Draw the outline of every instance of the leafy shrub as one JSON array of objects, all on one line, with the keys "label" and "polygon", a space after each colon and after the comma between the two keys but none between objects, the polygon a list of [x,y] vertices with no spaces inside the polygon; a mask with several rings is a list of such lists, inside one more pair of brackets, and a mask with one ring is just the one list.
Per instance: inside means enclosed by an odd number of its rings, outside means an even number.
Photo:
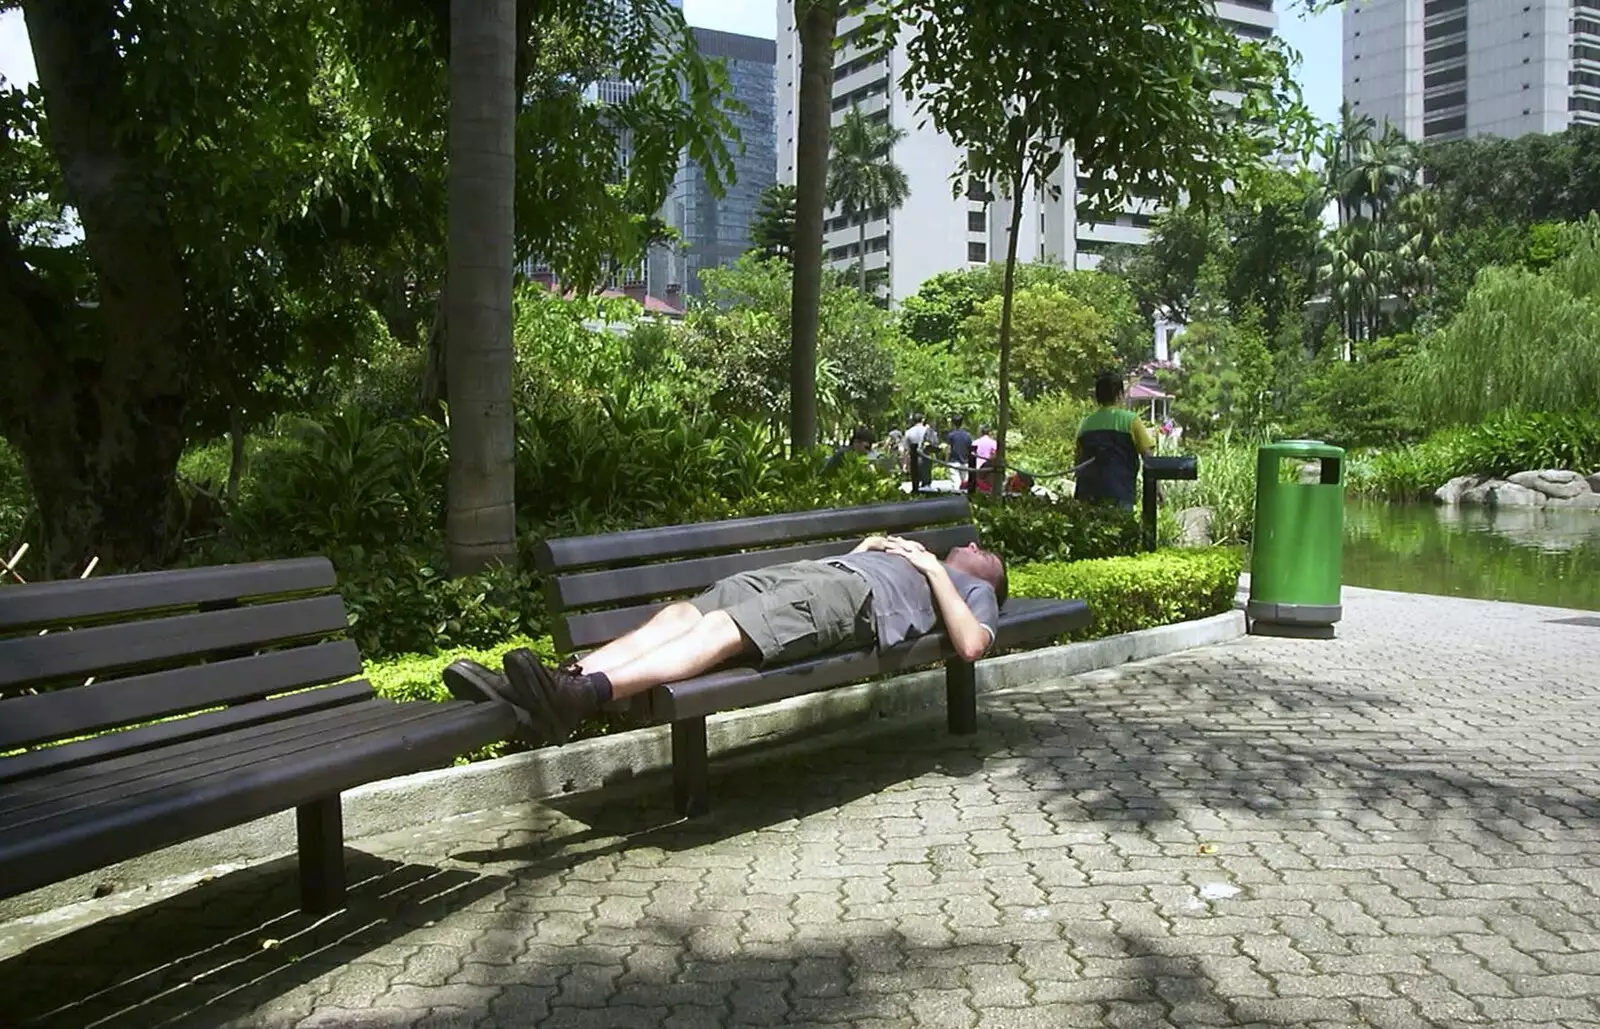
[{"label": "leafy shrub", "polygon": [[1424,433],[1419,419],[1407,404],[1403,393],[1404,359],[1415,343],[1409,336],[1379,340],[1353,361],[1338,360],[1329,349],[1322,352],[1300,385],[1300,402],[1294,436],[1317,439],[1348,448],[1399,445],[1419,438]]},{"label": "leafy shrub", "polygon": [[1213,511],[1212,541],[1219,544],[1237,544],[1249,541],[1253,525],[1257,450],[1264,438],[1226,431],[1197,445],[1195,450],[1199,463],[1197,480],[1164,482],[1164,511],[1205,506]]},{"label": "leafy shrub", "polygon": [[1010,590],[1014,596],[1086,600],[1094,617],[1093,625],[1072,635],[1074,639],[1096,638],[1220,614],[1233,608],[1241,566],[1241,555],[1233,549],[1215,548],[1200,550],[1164,550],[1146,554],[1068,563],[1042,563],[1023,566],[1010,571]]},{"label": "leafy shrub", "polygon": [[5,557],[9,557],[12,549],[22,542],[32,521],[33,503],[24,472],[20,455],[4,440],[0,438],[0,549],[6,549]]},{"label": "leafy shrub", "polygon": [[1600,417],[1584,412],[1509,414],[1496,415],[1476,427],[1441,431],[1418,444],[1372,454],[1352,462],[1347,484],[1352,491],[1398,499],[1422,499],[1450,479],[1464,475],[1504,477],[1519,471],[1547,468],[1564,468],[1587,473],[1600,469]]},{"label": "leafy shrub", "polygon": [[413,547],[399,549],[350,547],[327,552],[337,571],[340,591],[349,612],[352,636],[368,659],[403,653],[429,653],[454,647],[486,647],[516,636],[543,632],[544,608],[539,580],[532,572],[501,566],[458,579],[448,578],[442,549]]},{"label": "leafy shrub", "polygon": [[973,515],[983,544],[1001,554],[1011,566],[1032,562],[1076,561],[1134,553],[1140,546],[1140,529],[1135,515],[1112,506],[1093,504],[1067,499],[1052,501],[1033,496],[1015,497],[999,500],[980,494],[974,496]]},{"label": "leafy shrub", "polygon": [[[1087,398],[1064,392],[1056,392],[1016,404],[1012,432],[1008,436],[1008,463],[1036,474],[1047,474],[1071,469],[1076,462],[1076,445],[1077,431],[1082,419],[1092,411],[1095,405]],[[1046,481],[1044,485],[1055,486],[1055,481]]]}]

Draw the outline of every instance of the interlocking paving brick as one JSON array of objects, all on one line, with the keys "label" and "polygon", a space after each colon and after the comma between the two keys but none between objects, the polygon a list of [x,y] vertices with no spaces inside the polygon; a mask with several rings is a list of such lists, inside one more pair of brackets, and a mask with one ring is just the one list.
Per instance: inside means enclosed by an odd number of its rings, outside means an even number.
[{"label": "interlocking paving brick", "polygon": [[351,908],[321,921],[296,914],[293,860],[242,871],[144,905],[97,903],[0,928],[0,1017],[40,1026],[431,1029],[586,1026],[687,1029],[795,1025],[959,1029],[1044,1026],[1600,1026],[1600,698],[1600,672],[1572,655],[1593,653],[1594,629],[1555,623],[1544,609],[1350,590],[1336,641],[1252,639],[985,696],[979,735],[952,739],[936,719],[886,726],[714,768],[715,812],[691,823],[672,819],[659,778],[587,795],[497,809],[354,843]]}]

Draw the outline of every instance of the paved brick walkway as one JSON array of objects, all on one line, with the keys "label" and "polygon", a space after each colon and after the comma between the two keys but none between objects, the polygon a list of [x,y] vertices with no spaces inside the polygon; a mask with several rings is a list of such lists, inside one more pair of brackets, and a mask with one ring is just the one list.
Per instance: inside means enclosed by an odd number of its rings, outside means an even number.
[{"label": "paved brick walkway", "polygon": [[0,1025],[105,1026],[416,1027],[853,1025],[886,1027],[1600,1025],[1600,628],[1558,623],[1580,613],[1352,591],[1338,641],[1248,640],[985,698],[980,736],[956,742],[932,722],[901,726],[719,771],[716,814],[699,825],[669,823],[661,784],[497,811],[361,843],[360,883],[350,910],[317,923],[294,914],[290,863],[235,874],[86,927],[0,926],[0,956],[47,932],[59,934],[0,963]]}]

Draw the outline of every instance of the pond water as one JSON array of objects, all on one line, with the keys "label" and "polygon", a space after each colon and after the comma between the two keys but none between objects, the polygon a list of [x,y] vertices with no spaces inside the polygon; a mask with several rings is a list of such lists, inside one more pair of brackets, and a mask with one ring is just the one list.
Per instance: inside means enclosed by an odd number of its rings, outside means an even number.
[{"label": "pond water", "polygon": [[1600,611],[1600,511],[1525,508],[1494,508],[1392,504],[1351,500],[1345,511],[1344,582],[1349,585],[1419,593],[1442,594]]}]

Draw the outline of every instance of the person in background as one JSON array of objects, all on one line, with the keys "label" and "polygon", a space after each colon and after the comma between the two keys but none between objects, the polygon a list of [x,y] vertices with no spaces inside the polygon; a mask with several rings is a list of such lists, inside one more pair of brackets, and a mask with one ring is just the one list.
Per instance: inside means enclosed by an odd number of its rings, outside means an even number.
[{"label": "person in background", "polygon": [[907,470],[911,486],[911,491],[916,494],[927,481],[926,468],[923,453],[924,440],[929,429],[924,416],[920,413],[915,413],[911,416],[910,425],[903,437],[907,461]]},{"label": "person in background", "polygon": [[874,437],[872,431],[864,425],[855,429],[848,444],[837,448],[824,464],[824,472],[832,471],[842,463],[846,454],[856,454],[867,460],[872,460],[872,448]]},{"label": "person in background", "polygon": [[[973,449],[977,459],[977,466],[980,470],[985,469],[994,458],[998,449],[998,443],[991,433],[990,426],[981,425],[979,438],[973,443]],[[980,471],[977,487],[984,492],[993,492],[994,484],[992,475],[984,474]]]},{"label": "person in background", "polygon": [[1134,412],[1121,405],[1125,387],[1119,374],[1110,371],[1099,374],[1095,384],[1095,395],[1099,408],[1083,419],[1078,431],[1076,449],[1077,470],[1075,497],[1093,502],[1112,503],[1129,511],[1135,505],[1137,480],[1142,458],[1155,452],[1154,436]]},{"label": "person in background", "polygon": [[950,462],[958,466],[957,473],[957,480],[962,489],[967,487],[968,467],[972,457],[974,441],[969,432],[963,427],[964,417],[957,413],[951,420],[952,427],[946,438]]}]

